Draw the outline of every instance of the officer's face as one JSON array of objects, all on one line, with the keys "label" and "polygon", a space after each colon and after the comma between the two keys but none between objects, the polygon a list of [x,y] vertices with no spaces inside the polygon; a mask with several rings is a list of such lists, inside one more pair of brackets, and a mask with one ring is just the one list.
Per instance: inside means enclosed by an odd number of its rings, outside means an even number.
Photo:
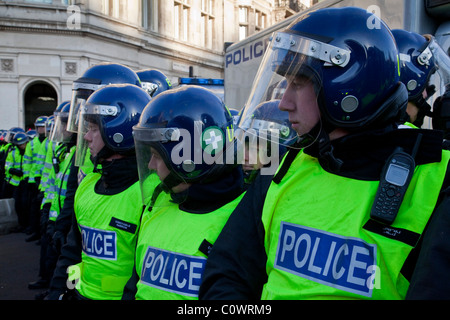
[{"label": "officer's face", "polygon": [[288,85],[279,105],[279,110],[286,111],[289,113],[289,120],[292,124],[292,128],[297,132],[299,136],[307,133],[320,121],[320,114],[313,83],[305,77],[287,77]]},{"label": "officer's face", "polygon": [[40,126],[36,127],[36,130],[39,135],[41,135],[45,134],[45,127],[43,126]]},{"label": "officer's face", "polygon": [[105,144],[102,138],[100,130],[98,125],[90,122],[88,126],[88,130],[84,137],[84,139],[88,142],[88,146],[91,154],[94,158],[96,156],[105,145]]},{"label": "officer's face", "polygon": [[[151,148],[151,153],[152,155],[150,160],[148,164],[148,169],[156,171],[157,175],[162,182],[170,173],[170,171],[167,167],[161,155],[153,148]],[[173,193],[178,193],[183,191],[187,189],[190,185],[191,184],[184,183],[180,183],[180,184],[172,188]]]},{"label": "officer's face", "polygon": [[170,172],[166,165],[165,164],[160,154],[153,148],[151,148],[151,153],[152,155],[150,160],[148,164],[148,168],[155,171],[162,182],[167,176],[168,176]]},{"label": "officer's face", "polygon": [[260,150],[259,151],[260,146],[259,145],[255,146],[254,143],[251,144],[248,142],[245,143],[244,158],[244,162],[242,166],[243,170],[246,171],[251,171],[260,169],[263,166],[260,160],[259,154]]}]

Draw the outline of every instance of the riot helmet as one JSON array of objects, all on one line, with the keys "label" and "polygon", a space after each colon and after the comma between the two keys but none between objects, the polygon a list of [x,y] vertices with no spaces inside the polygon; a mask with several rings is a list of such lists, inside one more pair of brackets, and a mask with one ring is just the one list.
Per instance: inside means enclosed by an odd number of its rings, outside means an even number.
[{"label": "riot helmet", "polygon": [[18,127],[13,127],[9,129],[5,138],[6,143],[11,143],[13,142],[13,138],[16,133],[20,132],[24,132],[26,131],[22,128]]},{"label": "riot helmet", "polygon": [[[316,142],[324,145],[329,138],[329,133],[338,128],[351,132],[373,127],[383,126],[406,114],[407,94],[405,86],[399,81],[398,52],[392,33],[385,23],[364,9],[353,7],[319,9],[301,16],[284,30],[280,32],[275,32],[258,71],[254,84],[240,120],[240,126],[247,122],[261,103],[271,96],[271,92],[283,79],[287,79],[287,87],[280,103],[280,109],[287,110],[290,103],[304,104],[304,108],[315,109],[310,118],[293,119],[290,111],[290,121],[299,136],[295,148],[308,147]],[[374,28],[368,28],[367,21],[374,21]],[[286,94],[290,90],[291,95]]]},{"label": "riot helmet", "polygon": [[71,108],[68,121],[68,130],[72,132],[76,132],[78,128],[78,123],[77,118],[80,105],[83,101],[86,101],[91,94],[98,89],[110,84],[121,84],[126,83],[135,85],[140,87],[141,85],[139,78],[135,72],[130,68],[121,64],[106,62],[92,66],[86,70],[83,76],[73,82],[72,91]]},{"label": "riot helmet", "polygon": [[159,94],[163,92],[172,88],[171,81],[160,71],[156,69],[143,69],[145,70],[140,70],[136,72],[142,84],[142,88],[146,90],[151,97],[155,97]]},{"label": "riot helmet", "polygon": [[80,119],[78,133],[76,156],[76,166],[83,166],[86,157],[87,151],[90,147],[86,135],[94,129],[99,131],[104,144],[103,148],[96,153],[91,150],[91,154],[94,165],[109,157],[114,154],[118,154],[128,156],[135,154],[134,141],[132,134],[132,127],[137,124],[143,109],[151,99],[149,95],[142,88],[132,84],[112,84],[104,87],[96,91],[89,97],[87,101],[80,106]]},{"label": "riot helmet", "polygon": [[417,115],[410,114],[413,118],[413,123],[418,127],[422,126],[425,116],[432,116],[431,111],[431,106],[437,97],[442,95],[442,93],[449,80],[450,68],[450,59],[436,41],[431,35],[422,35],[404,30],[396,29],[391,31],[395,38],[399,51],[400,66],[401,70],[400,76],[400,80],[405,84],[408,91],[408,99],[413,105],[417,107]]},{"label": "riot helmet", "polygon": [[33,140],[38,134],[36,130],[33,130],[31,129],[26,132],[26,133],[29,139],[29,140]]},{"label": "riot helmet", "polygon": [[35,128],[37,129],[39,127],[45,127],[45,124],[48,117],[46,116],[41,116],[37,117],[34,123]]},{"label": "riot helmet", "polygon": [[12,144],[16,146],[19,146],[25,144],[29,141],[29,139],[26,133],[22,131],[17,131],[19,132],[14,133],[12,140]]},{"label": "riot helmet", "polygon": [[[181,202],[187,197],[187,193],[183,192],[184,198],[175,190],[180,184],[205,183],[213,181],[235,165],[233,129],[233,120],[230,113],[220,98],[208,89],[193,85],[181,87],[161,93],[148,104],[143,113],[138,124],[132,129],[136,143],[136,149],[143,201],[147,204],[152,195],[155,185],[148,182],[156,176],[160,187],[167,193],[177,197],[177,203]],[[159,170],[154,166],[162,161],[164,165],[164,170]]]}]

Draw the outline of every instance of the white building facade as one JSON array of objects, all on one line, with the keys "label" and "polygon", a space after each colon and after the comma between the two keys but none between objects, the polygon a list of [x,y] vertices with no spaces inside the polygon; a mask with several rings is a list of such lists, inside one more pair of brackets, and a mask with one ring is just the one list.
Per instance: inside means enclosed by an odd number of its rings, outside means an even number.
[{"label": "white building facade", "polygon": [[237,41],[262,29],[293,13],[292,5],[295,1],[261,0],[257,1],[247,0],[0,0],[0,97],[0,129],[8,129],[15,126],[30,128],[38,115],[51,115],[57,105],[71,98],[72,82],[81,76],[90,66],[106,61],[121,63],[135,70],[154,68],[166,74],[176,86],[179,77],[195,76],[209,78],[223,78],[224,56],[224,44]]}]

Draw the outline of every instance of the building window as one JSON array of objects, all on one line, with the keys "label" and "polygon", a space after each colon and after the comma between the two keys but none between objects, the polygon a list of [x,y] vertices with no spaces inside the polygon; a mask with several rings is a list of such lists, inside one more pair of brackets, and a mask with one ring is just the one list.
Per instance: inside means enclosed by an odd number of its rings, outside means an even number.
[{"label": "building window", "polygon": [[189,7],[188,0],[174,0],[174,38],[184,41],[188,41],[188,25]]},{"label": "building window", "polygon": [[103,13],[108,16],[111,17],[116,18],[120,18],[121,14],[120,5],[120,0],[103,0]]},{"label": "building window", "polygon": [[267,16],[263,12],[256,10],[255,11],[255,29],[256,31],[260,31],[266,27],[266,22]]},{"label": "building window", "polygon": [[158,31],[158,0],[142,0],[142,27],[151,31]]},{"label": "building window", "polygon": [[213,13],[213,0],[201,0],[201,8],[202,12],[212,15]]},{"label": "building window", "polygon": [[242,40],[248,36],[248,7],[242,6],[240,6],[239,9],[239,40]]},{"label": "building window", "polygon": [[201,10],[201,23],[202,45],[207,48],[211,49],[213,44],[214,24],[214,20],[215,18],[213,14],[213,0],[202,0],[201,5],[202,5]]}]

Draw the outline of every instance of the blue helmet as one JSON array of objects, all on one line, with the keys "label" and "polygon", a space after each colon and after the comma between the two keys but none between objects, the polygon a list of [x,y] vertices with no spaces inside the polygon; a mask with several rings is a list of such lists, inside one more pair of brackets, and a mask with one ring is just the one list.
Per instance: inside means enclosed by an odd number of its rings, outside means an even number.
[{"label": "blue helmet", "polygon": [[105,152],[110,155],[115,153],[126,155],[134,154],[134,140],[132,134],[132,127],[137,124],[144,108],[151,99],[147,93],[140,87],[130,84],[116,84],[106,86],[94,92],[82,106],[80,110],[80,117],[81,122],[78,142],[77,143],[77,163],[80,164],[84,161],[88,146],[83,138],[88,129],[88,123],[92,122],[98,125],[103,140],[105,144]]},{"label": "blue helmet", "polygon": [[399,52],[401,71],[400,79],[406,86],[408,90],[409,99],[418,109],[417,115],[414,124],[420,127],[423,124],[424,116],[433,116],[438,113],[431,113],[431,106],[427,101],[437,101],[434,96],[442,96],[445,91],[445,87],[450,85],[450,58],[431,35],[422,35],[404,30],[396,29],[391,31],[396,40]]},{"label": "blue helmet", "polygon": [[21,131],[17,132],[13,135],[12,141],[11,141],[13,145],[17,146],[22,145],[28,142],[29,140],[29,138],[25,132]]},{"label": "blue helmet", "polygon": [[68,101],[64,101],[59,104],[55,110],[53,114],[54,114],[54,115],[62,110],[65,106],[69,104],[70,107],[70,101],[66,100]]},{"label": "blue helmet", "polygon": [[[372,125],[378,126],[404,115],[407,102],[407,92],[403,84],[399,81],[398,52],[395,41],[388,26],[377,17],[363,9],[354,7],[320,9],[301,16],[284,30],[274,34],[272,41],[265,55],[265,62],[261,65],[245,110],[241,122],[253,114],[256,106],[270,97],[271,90],[285,77],[304,77],[313,83],[324,129],[329,132],[336,127],[356,131]],[[367,25],[371,21],[375,21],[373,28]]]},{"label": "blue helmet", "polygon": [[151,97],[155,97],[159,94],[163,92],[172,88],[171,81],[161,71],[154,69],[143,69],[145,70],[140,70],[136,72],[140,79],[142,86],[148,93]]},{"label": "blue helmet", "polygon": [[152,148],[159,153],[170,172],[170,179],[164,179],[163,183],[170,189],[181,182],[192,183],[203,183],[212,181],[234,165],[230,166],[226,164],[234,161],[234,144],[232,154],[227,149],[234,143],[233,130],[233,119],[221,99],[209,90],[198,86],[194,85],[177,88],[164,92],[151,101],[145,109],[138,124],[133,129],[138,157],[138,163],[141,177],[145,175],[143,171],[147,170],[151,155],[148,150]]},{"label": "blue helmet", "polygon": [[8,143],[12,143],[14,135],[19,132],[24,132],[26,131],[22,128],[18,127],[13,127],[9,129],[5,138],[5,141]]},{"label": "blue helmet", "polygon": [[132,84],[141,87],[141,83],[139,78],[135,71],[123,64],[106,62],[92,66],[86,70],[83,76],[73,82],[72,90],[71,109],[69,114],[68,131],[77,132],[78,126],[77,116],[80,105],[83,101],[86,101],[93,92],[107,85],[114,84]]},{"label": "blue helmet", "polygon": [[46,123],[48,117],[46,116],[38,116],[40,117],[36,118],[34,125],[36,128],[39,127],[45,127],[45,123]]},{"label": "blue helmet", "polygon": [[[301,41],[305,41],[313,43],[309,50],[314,51],[315,41],[319,46],[313,54],[306,53],[307,61],[305,70],[297,70],[313,77],[322,90],[319,94],[319,107],[326,121],[337,127],[354,128],[360,128],[377,121],[390,120],[398,114],[400,108],[406,106],[406,96],[405,88],[399,84],[398,51],[394,39],[390,30],[384,22],[379,20],[372,30],[367,25],[371,19],[378,19],[374,15],[361,8],[347,7],[318,10],[301,18],[301,20],[290,25],[286,30],[286,34],[294,37],[299,36]],[[280,72],[285,71],[287,61],[290,65],[292,56],[290,52],[278,67]],[[402,99],[395,106],[385,102],[391,99],[396,90]],[[297,59],[302,59],[306,56],[301,54]],[[323,53],[325,59],[321,58]]]},{"label": "blue helmet", "polygon": [[261,103],[255,111],[252,118],[252,124],[248,124],[248,126],[259,131],[265,130],[269,133],[274,131],[278,131],[277,134],[282,141],[282,144],[287,145],[291,144],[295,140],[297,136],[296,132],[292,129],[291,124],[289,121],[289,116],[288,112],[279,109],[280,100],[272,100]]},{"label": "blue helmet", "polygon": [[37,131],[35,130],[30,129],[30,131],[29,129],[26,133],[29,139],[30,140],[34,139],[37,135]]},{"label": "blue helmet", "polygon": [[419,34],[400,29],[395,29],[391,31],[396,41],[399,50],[400,66],[401,71],[400,76],[400,80],[405,84],[408,91],[409,100],[412,101],[416,100],[422,96],[422,92],[426,89],[431,75],[436,71],[436,65],[433,57],[427,58],[426,51],[429,40]]}]

